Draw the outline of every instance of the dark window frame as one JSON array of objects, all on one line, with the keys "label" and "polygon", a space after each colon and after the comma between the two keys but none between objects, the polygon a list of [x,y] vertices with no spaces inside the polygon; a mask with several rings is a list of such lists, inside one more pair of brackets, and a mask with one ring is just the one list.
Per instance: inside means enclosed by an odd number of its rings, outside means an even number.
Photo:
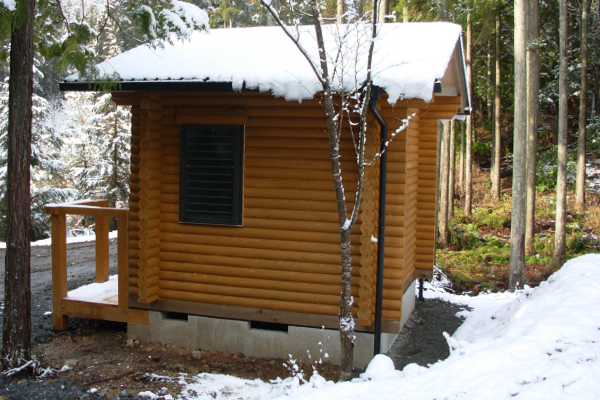
[{"label": "dark window frame", "polygon": [[[181,125],[180,142],[179,205],[179,223],[185,223],[218,225],[243,226],[243,181],[244,159],[244,125],[191,124]],[[193,217],[188,214],[193,211],[188,206],[185,195],[189,189],[186,177],[188,173],[188,161],[189,157],[186,151],[189,147],[190,139],[203,133],[211,129],[227,129],[233,132],[233,160],[232,165],[233,169],[232,198],[232,214],[226,218],[218,218],[218,214],[211,214],[207,210],[208,216],[200,217]]]}]

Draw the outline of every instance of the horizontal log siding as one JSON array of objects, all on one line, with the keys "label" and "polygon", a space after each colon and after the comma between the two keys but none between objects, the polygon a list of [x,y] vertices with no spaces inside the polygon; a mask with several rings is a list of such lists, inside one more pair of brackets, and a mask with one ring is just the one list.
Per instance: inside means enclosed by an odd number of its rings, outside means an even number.
[{"label": "horizontal log siding", "polygon": [[139,124],[140,114],[140,110],[139,106],[133,105],[131,108],[132,121],[131,126],[131,173],[130,177],[129,230],[129,294],[138,295],[138,273],[139,253],[138,240],[139,222],[138,213],[139,209],[138,205],[139,199],[139,164],[134,160],[139,160],[140,142],[140,128]]},{"label": "horizontal log siding", "polygon": [[419,109],[408,109],[408,114],[411,118],[406,130],[407,156],[407,163],[406,174],[407,186],[405,194],[405,216],[404,255],[404,261],[403,276],[404,274],[403,288],[407,286],[413,278],[415,267],[416,235],[417,225],[416,221],[417,217],[417,196],[419,173],[418,169],[419,137],[419,123],[420,119],[419,114]]},{"label": "horizontal log siding", "polygon": [[[412,211],[410,201],[412,197],[411,190],[415,190],[415,177],[411,167],[416,161],[414,150],[410,147],[414,145],[414,138],[419,132],[409,130],[405,123],[409,109],[402,107],[392,107],[384,97],[380,102],[382,114],[387,122],[389,143],[387,158],[386,208],[385,233],[384,275],[387,270],[393,269],[404,277],[407,266],[411,259],[411,244],[406,240],[412,236],[405,222],[408,215],[409,219]],[[390,260],[388,265],[388,252],[392,249],[402,249],[402,257]],[[401,299],[403,295],[402,284],[395,291],[394,296]],[[396,311],[401,315],[401,301]],[[395,228],[401,228],[401,232],[395,232]],[[386,297],[384,292],[383,299],[385,303]],[[414,125],[409,128],[414,129]]]},{"label": "horizontal log siding", "polygon": [[[339,308],[340,268],[339,229],[331,174],[326,124],[322,109],[317,101],[305,101],[300,105],[267,95],[230,93],[203,95],[191,94],[187,95],[163,93],[162,104],[160,163],[160,241],[158,295],[162,299],[198,301],[207,303],[304,312],[326,315],[337,315]],[[178,222],[179,126],[175,125],[175,116],[178,109],[212,109],[221,107],[247,109],[249,123],[245,126],[244,227],[234,227],[182,224]],[[348,130],[341,144],[343,176],[350,208],[355,198],[357,172],[354,149]],[[398,293],[403,277],[401,271],[390,268],[386,273],[384,318],[398,319],[402,301]],[[359,301],[361,217],[351,235],[353,260],[353,297]],[[389,265],[394,265],[403,255],[399,247],[386,249]],[[403,177],[399,175],[392,184],[403,189]]]},{"label": "horizontal log siding", "polygon": [[423,270],[433,270],[435,247],[435,233],[437,170],[438,119],[448,119],[453,117],[461,104],[460,97],[453,97],[437,96],[429,106],[420,110],[420,118],[419,123],[420,129],[418,157],[418,178],[415,248],[415,268]]},{"label": "horizontal log siding", "polygon": [[380,143],[380,126],[369,112],[365,144],[365,160],[375,160],[364,169],[363,189],[360,213],[361,220],[360,253],[360,272],[358,302],[358,324],[368,326],[374,321],[375,305],[376,279],[377,253],[377,245],[372,238],[377,237],[377,231],[379,187],[379,177],[380,159],[375,157],[379,151]]},{"label": "horizontal log siding", "polygon": [[157,189],[157,182],[161,182],[161,165],[157,161],[161,155],[162,123],[163,115],[160,94],[151,94],[143,97],[140,101],[140,123],[139,168],[138,235],[138,278],[137,283],[138,293],[138,302],[143,303],[151,303],[159,299],[160,241],[160,223],[159,219],[160,211],[160,185]]}]

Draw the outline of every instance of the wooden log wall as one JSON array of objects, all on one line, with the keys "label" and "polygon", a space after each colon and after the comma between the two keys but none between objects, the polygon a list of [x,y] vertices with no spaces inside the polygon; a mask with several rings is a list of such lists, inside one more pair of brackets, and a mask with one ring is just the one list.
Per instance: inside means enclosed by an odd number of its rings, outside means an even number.
[{"label": "wooden log wall", "polygon": [[437,183],[437,169],[438,119],[451,119],[461,106],[460,97],[436,96],[430,105],[420,109],[419,129],[418,170],[416,247],[415,252],[415,266],[416,270],[433,271],[435,244],[436,193]]},{"label": "wooden log wall", "polygon": [[138,239],[138,294],[140,303],[150,303],[159,299],[160,243],[160,211],[162,187],[162,178],[161,163],[163,135],[163,120],[161,98],[159,94],[153,94],[140,99],[141,114],[140,121],[140,156],[138,217],[139,221]]},{"label": "wooden log wall", "polygon": [[368,118],[368,127],[365,146],[365,162],[373,161],[364,168],[363,190],[360,213],[361,220],[360,253],[360,263],[359,296],[357,301],[358,309],[357,315],[359,319],[358,324],[368,326],[374,321],[375,309],[377,259],[377,244],[372,238],[377,238],[379,188],[379,176],[380,160],[377,156],[380,148],[380,127],[370,112]]},{"label": "wooden log wall", "polygon": [[[339,231],[323,109],[317,101],[289,102],[269,94],[247,93],[197,93],[163,92],[158,95],[117,94],[119,104],[132,104],[132,164],[130,208],[130,294],[138,296],[138,302],[152,303],[156,300],[178,300],[335,316],[339,313],[340,267]],[[245,138],[243,227],[217,226],[179,223],[179,153],[180,127],[177,123],[177,112],[187,110],[204,110],[195,121],[187,112],[188,123],[210,123],[211,110],[246,110]],[[421,182],[435,190],[435,167],[432,175],[420,167],[421,160],[430,154],[421,152],[419,130],[423,120],[413,117],[411,124],[394,139],[388,152],[388,168],[383,319],[399,321],[401,315],[403,286],[413,273],[404,269],[406,264],[415,265],[433,244],[425,243],[419,249],[419,240],[427,231],[419,230],[420,219],[430,210],[419,206],[424,194],[417,187]],[[379,166],[377,161],[366,171],[362,210],[352,235],[354,313],[361,324],[373,322],[376,263],[376,244],[371,238],[376,237]],[[355,197],[357,173],[355,147],[347,130],[341,144],[343,179],[348,207],[352,207]],[[390,121],[390,132],[396,129],[408,113],[418,111],[401,106],[391,107],[383,97],[381,103],[383,116]],[[366,143],[368,156],[377,150],[379,129],[373,124]]]},{"label": "wooden log wall", "polygon": [[[129,229],[129,294],[138,294],[139,251],[139,184],[140,180],[139,176],[140,166],[140,118],[141,112],[137,96],[131,108],[131,153],[130,196],[129,208],[130,210]],[[120,93],[113,93],[113,99],[121,99]]]}]

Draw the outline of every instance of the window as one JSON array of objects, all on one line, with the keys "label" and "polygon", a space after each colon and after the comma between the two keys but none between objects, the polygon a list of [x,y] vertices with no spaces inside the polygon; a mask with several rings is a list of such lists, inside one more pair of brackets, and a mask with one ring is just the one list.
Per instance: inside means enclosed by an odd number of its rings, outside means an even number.
[{"label": "window", "polygon": [[179,217],[180,222],[231,225],[242,225],[244,127],[240,125],[181,125]]}]

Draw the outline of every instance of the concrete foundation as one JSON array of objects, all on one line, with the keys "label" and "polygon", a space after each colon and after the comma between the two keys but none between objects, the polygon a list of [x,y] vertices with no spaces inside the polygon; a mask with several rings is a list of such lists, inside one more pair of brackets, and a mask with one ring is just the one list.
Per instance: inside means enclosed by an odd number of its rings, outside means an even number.
[{"label": "concrete foundation", "polygon": [[[320,359],[324,362],[339,365],[341,358],[341,348],[338,330],[291,326],[275,326],[280,330],[264,329],[274,327],[258,324],[253,328],[250,321],[223,319],[191,315],[166,313],[158,311],[149,311],[149,325],[128,324],[128,337],[143,340],[151,340],[178,345],[187,348],[217,351],[244,355],[256,358],[274,358],[287,359],[291,357],[301,363],[314,362]],[[366,368],[373,356],[373,333],[356,332],[354,363],[355,368]],[[401,327],[402,327],[415,307],[415,283],[413,283],[404,294]],[[386,353],[398,335],[394,333],[383,333],[381,339],[381,351]]]}]

